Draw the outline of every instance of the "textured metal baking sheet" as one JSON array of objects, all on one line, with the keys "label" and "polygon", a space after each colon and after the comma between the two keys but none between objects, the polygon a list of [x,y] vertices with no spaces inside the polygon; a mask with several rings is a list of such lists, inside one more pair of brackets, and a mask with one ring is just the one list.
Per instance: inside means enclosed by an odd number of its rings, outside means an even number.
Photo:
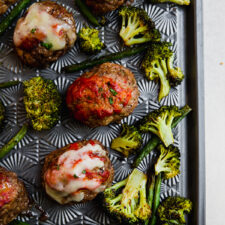
[{"label": "textured metal baking sheet", "polygon": [[[194,204],[193,212],[187,224],[196,225],[204,225],[204,219],[204,113],[203,109],[204,103],[202,83],[203,83],[202,58],[201,37],[201,1],[194,2],[188,7],[178,7],[172,4],[152,5],[141,0],[135,0],[132,5],[144,8],[155,23],[162,35],[162,39],[171,42],[176,55],[175,61],[182,69],[186,75],[184,82],[179,86],[171,90],[169,95],[160,102],[157,101],[158,85],[145,79],[139,68],[142,56],[140,55],[121,60],[116,62],[132,70],[137,80],[140,93],[139,104],[132,114],[121,121],[131,124],[148,114],[152,110],[158,108],[162,105],[176,105],[180,107],[187,103],[193,108],[193,112],[188,119],[183,121],[174,129],[175,145],[181,149],[181,174],[173,179],[163,182],[161,188],[161,200],[168,196],[180,195],[190,197]],[[18,220],[26,221],[30,224],[58,225],[71,224],[91,224],[95,225],[118,224],[103,211],[99,196],[91,202],[62,206],[50,199],[45,193],[41,185],[40,173],[44,158],[48,153],[69,143],[82,139],[96,139],[102,142],[109,150],[111,160],[115,170],[115,182],[125,178],[132,170],[131,164],[134,157],[125,159],[109,148],[111,141],[120,133],[121,125],[113,124],[104,127],[90,128],[79,123],[69,116],[67,108],[64,104],[59,124],[49,131],[38,132],[30,129],[25,137],[4,159],[0,161],[0,165],[17,173],[19,178],[23,180],[31,198],[47,212],[49,220],[39,221],[40,212],[34,208],[31,211],[31,217],[19,215]],[[87,55],[81,53],[77,44],[65,55],[47,69],[41,70],[28,68],[20,62],[13,49],[12,38],[15,22],[0,39],[0,82],[11,80],[18,80],[23,81],[35,76],[41,76],[53,80],[64,98],[68,87],[83,71],[70,74],[61,73],[61,67],[86,59]],[[22,84],[13,87],[0,90],[0,98],[6,108],[6,119],[4,131],[0,132],[0,146],[7,142],[18,130],[27,119],[23,103],[23,93]],[[107,14],[108,24],[100,29],[100,36],[107,47],[105,52],[116,52],[122,48],[118,36],[120,26],[117,11]],[[79,12],[71,0],[60,0],[59,3],[66,7],[68,11],[72,12],[76,22],[77,31],[88,23]],[[139,170],[146,171],[152,164],[155,155],[153,151],[139,166]],[[150,135],[144,135],[144,143],[150,139]]]}]

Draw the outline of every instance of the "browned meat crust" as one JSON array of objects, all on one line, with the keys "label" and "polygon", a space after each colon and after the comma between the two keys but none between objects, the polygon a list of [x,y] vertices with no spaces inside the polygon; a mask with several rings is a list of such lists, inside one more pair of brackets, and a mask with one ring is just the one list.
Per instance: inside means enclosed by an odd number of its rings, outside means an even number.
[{"label": "browned meat crust", "polygon": [[[87,120],[84,119],[80,121],[91,127],[105,126],[112,122],[119,122],[125,117],[131,114],[136,106],[137,106],[138,102],[139,93],[137,84],[133,73],[128,69],[120,65],[112,63],[105,63],[93,68],[91,71],[85,73],[80,77],[90,77],[96,75],[100,77],[106,77],[111,79],[115,83],[123,85],[123,87],[131,90],[131,97],[129,101],[126,106],[122,108],[122,110],[118,113],[114,113],[110,115],[103,118],[98,118],[93,111],[93,104],[86,104],[84,107],[85,111],[91,112]],[[82,104],[84,105],[84,101],[88,103],[88,100],[82,99],[83,103],[79,103],[76,97],[73,96],[73,102],[68,106],[71,110],[75,118],[77,119],[76,115],[77,111],[77,105]],[[67,101],[69,96],[73,95],[74,88],[72,87],[68,89],[67,96]],[[106,109],[107,104],[103,105],[99,105],[99,108]],[[124,82],[125,80],[126,84],[123,84]],[[79,86],[79,83],[75,84]],[[107,97],[106,99],[107,103],[108,103]],[[68,100],[67,105],[70,100]],[[96,104],[98,103],[94,102],[96,106]],[[118,96],[113,96],[116,97]]]},{"label": "browned meat crust", "polygon": [[[46,156],[44,164],[42,171],[42,175],[43,185],[45,188],[45,181],[44,176],[47,170],[52,167],[53,167],[54,165],[55,167],[59,157],[65,152],[71,150],[69,149],[70,145],[68,145],[60,149],[58,149],[52,152],[48,155]],[[107,153],[106,159],[104,167],[104,170],[109,170],[109,176],[107,180],[102,184],[107,186],[108,187],[111,186],[114,176],[114,170],[111,164],[111,162],[109,158],[108,157],[108,153],[104,146],[98,141],[96,140],[92,140],[95,144],[99,144]],[[86,189],[81,191],[84,193],[84,200],[81,202],[85,202],[94,199],[97,195],[98,194],[94,192]],[[79,148],[81,148],[86,145],[87,145],[89,141],[86,140],[75,142],[79,144]]]},{"label": "browned meat crust", "polygon": [[9,7],[13,4],[19,0],[0,0],[0,15],[6,12]]},{"label": "browned meat crust", "polygon": [[94,0],[96,1],[90,0],[86,0],[86,4],[90,7],[95,14],[100,15],[110,12],[116,9],[122,5],[126,0]]},{"label": "browned meat crust", "polygon": [[[9,202],[0,207],[0,225],[5,225],[12,221],[14,219],[23,211],[27,210],[28,208],[29,201],[27,193],[24,186],[22,182],[18,180],[17,176],[15,173],[8,171],[1,167],[0,168],[0,176],[4,176],[7,177],[8,181],[12,186],[13,184],[13,189],[16,190],[16,194],[14,198]],[[0,183],[1,185],[1,180]],[[0,194],[1,196],[1,191]]]},{"label": "browned meat crust", "polygon": [[[42,68],[57,60],[60,56],[64,55],[72,46],[70,46],[69,39],[67,35],[66,37],[66,45],[64,49],[54,51],[46,49],[45,47],[40,44],[39,44],[34,48],[30,50],[26,50],[23,48],[15,46],[15,49],[18,55],[25,64],[34,67],[38,67]],[[46,10],[48,13],[56,18],[64,21],[73,27],[72,30],[75,34],[76,32],[75,22],[71,13],[70,13],[62,6],[54,2],[47,1],[45,2],[41,2],[42,5],[47,6],[47,10]],[[17,25],[15,29],[17,29],[17,26],[25,19],[27,12],[26,13],[23,17],[18,20]]]}]

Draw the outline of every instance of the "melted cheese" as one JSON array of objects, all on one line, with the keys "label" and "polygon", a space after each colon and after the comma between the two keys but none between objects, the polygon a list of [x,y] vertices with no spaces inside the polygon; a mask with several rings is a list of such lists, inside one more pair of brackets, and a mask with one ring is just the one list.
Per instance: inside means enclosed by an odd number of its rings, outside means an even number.
[{"label": "melted cheese", "polygon": [[20,20],[18,23],[14,33],[14,42],[16,46],[19,46],[24,39],[32,33],[32,30],[34,30],[33,34],[35,37],[35,32],[37,31],[43,35],[37,39],[41,39],[44,43],[51,43],[52,45],[51,50],[59,50],[63,49],[66,45],[66,38],[64,34],[65,32],[69,38],[70,46],[72,46],[76,39],[76,35],[73,31],[71,25],[62,20],[60,20],[47,13],[45,7],[39,3],[34,3],[29,9],[27,14],[24,20]]},{"label": "melted cheese", "polygon": [[80,202],[84,199],[84,193],[82,192],[78,192],[74,195],[69,195],[65,192],[59,192],[53,189],[46,184],[45,185],[45,189],[48,195],[52,197],[54,199],[61,204],[65,204],[71,202],[71,201]]},{"label": "melted cheese", "polygon": [[[71,150],[67,151],[60,156],[57,163],[60,165],[58,170],[48,170],[45,175],[46,183],[46,192],[57,201],[61,203],[65,203],[71,201],[76,201],[78,202],[83,200],[84,194],[78,190],[85,189],[90,190],[96,193],[103,191],[106,185],[102,185],[102,181],[95,177],[93,177],[90,180],[86,174],[86,171],[92,171],[97,168],[104,168],[104,163],[99,157],[103,157],[106,156],[106,153],[99,144],[94,145],[88,144],[77,150]],[[90,152],[97,155],[98,157],[94,157],[89,155]]]}]

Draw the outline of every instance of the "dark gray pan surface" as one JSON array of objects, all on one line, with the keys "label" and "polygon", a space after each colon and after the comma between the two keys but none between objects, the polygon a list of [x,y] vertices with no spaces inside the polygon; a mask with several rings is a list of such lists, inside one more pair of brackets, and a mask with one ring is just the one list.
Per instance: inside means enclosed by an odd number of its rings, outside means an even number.
[{"label": "dark gray pan surface", "polygon": [[[205,225],[205,188],[204,145],[204,91],[202,25],[202,2],[197,0],[188,7],[179,7],[167,4],[159,5],[151,5],[140,0],[136,0],[133,4],[145,9],[153,20],[162,34],[163,39],[173,43],[173,49],[176,53],[175,63],[180,65],[187,78],[179,87],[172,89],[169,95],[159,104],[157,100],[158,85],[145,79],[143,73],[138,69],[142,57],[140,55],[116,62],[129,68],[134,72],[141,93],[138,106],[132,115],[122,121],[131,124],[144,116],[152,110],[164,105],[170,105],[174,104],[181,106],[188,104],[193,108],[193,112],[174,130],[175,140],[175,145],[179,147],[182,155],[181,164],[181,175],[162,184],[162,198],[173,195],[180,195],[190,197],[194,204],[193,212],[189,218],[188,225]],[[91,202],[66,206],[61,206],[48,198],[41,186],[40,173],[44,157],[53,150],[80,139],[98,139],[110,150],[110,157],[115,169],[115,181],[123,179],[132,171],[130,164],[133,160],[133,156],[126,160],[109,148],[112,139],[119,134],[121,125],[114,124],[104,127],[92,129],[80,124],[72,119],[64,105],[60,122],[52,130],[43,132],[36,132],[30,129],[27,135],[7,157],[0,161],[0,165],[10,170],[15,171],[24,182],[30,195],[36,203],[41,205],[50,217],[45,223],[38,220],[40,214],[36,209],[32,209],[33,217],[22,216],[18,218],[31,224],[50,224],[54,225],[69,224],[118,224],[103,212],[99,197]],[[81,53],[77,44],[71,51],[54,63],[48,69],[42,70],[31,69],[23,66],[13,51],[12,36],[15,23],[0,39],[0,82],[11,80],[25,80],[37,75],[41,75],[46,78],[53,79],[59,90],[64,97],[68,86],[83,72],[74,73],[66,75],[61,73],[61,68],[66,65],[83,60],[88,57]],[[4,131],[0,133],[0,146],[7,142],[26,120],[26,115],[23,104],[22,85],[18,85],[4,90],[0,90],[0,98],[6,107],[7,115]],[[119,22],[116,11],[107,15],[110,24],[100,30],[100,36],[107,46],[106,52],[116,52],[122,48],[118,38]],[[60,1],[73,13],[77,26],[77,32],[84,24],[85,20],[74,7],[74,1],[68,0]],[[149,156],[144,159],[139,168],[144,171],[151,165],[155,155],[153,151]],[[151,136],[145,134],[145,144]]]}]

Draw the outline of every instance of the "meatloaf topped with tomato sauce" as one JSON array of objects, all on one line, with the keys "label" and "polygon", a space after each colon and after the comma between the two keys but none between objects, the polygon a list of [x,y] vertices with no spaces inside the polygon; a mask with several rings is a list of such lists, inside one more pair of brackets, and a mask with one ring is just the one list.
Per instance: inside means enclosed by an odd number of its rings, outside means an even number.
[{"label": "meatloaf topped with tomato sauce", "polygon": [[91,127],[103,126],[107,125],[112,122],[120,122],[121,119],[131,114],[135,107],[137,106],[138,102],[139,93],[137,84],[133,73],[128,69],[120,65],[113,63],[104,63],[83,74],[80,78],[76,79],[70,87],[68,88],[66,100],[68,108],[70,109],[75,119],[76,119],[86,124]]},{"label": "meatloaf topped with tomato sauce", "polygon": [[27,193],[24,186],[22,182],[18,180],[17,176],[14,172],[8,171],[0,166],[0,225],[5,225],[7,224],[17,217],[22,211],[26,211],[28,208],[29,201]]}]

